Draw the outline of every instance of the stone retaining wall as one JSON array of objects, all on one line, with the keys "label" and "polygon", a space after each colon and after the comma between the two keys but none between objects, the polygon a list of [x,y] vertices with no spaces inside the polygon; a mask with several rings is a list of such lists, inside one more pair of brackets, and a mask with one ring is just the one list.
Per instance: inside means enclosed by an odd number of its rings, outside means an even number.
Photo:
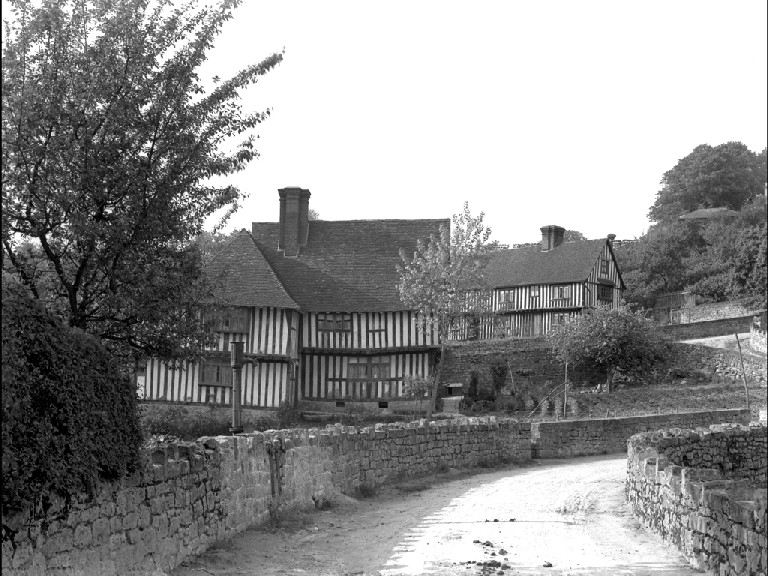
[{"label": "stone retaining wall", "polygon": [[[467,386],[471,370],[479,374],[479,389],[484,390],[492,389],[491,365],[496,361],[501,361],[509,366],[512,385],[519,388],[531,385],[542,385],[546,382],[562,382],[564,375],[564,367],[552,354],[543,337],[482,340],[470,342],[450,342],[447,347],[447,357],[441,372],[442,383],[461,383]],[[605,381],[606,373],[604,369],[594,368],[569,371],[569,378],[576,386],[587,385]]]},{"label": "stone retaining wall", "polygon": [[683,324],[744,317],[751,313],[754,314],[751,309],[735,302],[721,302],[713,303],[699,304],[693,307],[680,309],[680,323]]},{"label": "stone retaining wall", "polygon": [[[668,344],[669,357],[663,366],[664,376],[668,380],[672,377],[679,377],[686,379],[699,377],[705,380],[720,376],[729,378],[741,382],[741,362],[743,361],[745,375],[750,383],[766,383],[767,368],[765,359],[745,352],[740,360],[738,350],[714,348],[694,344],[676,343]],[[746,349],[746,341],[742,341],[742,346]]]},{"label": "stone retaining wall", "polygon": [[753,314],[733,318],[729,318],[706,321],[698,321],[694,323],[676,324],[671,324],[659,326],[659,330],[664,337],[674,341],[696,339],[717,336],[732,335],[735,333],[741,333],[748,332],[752,323]]},{"label": "stone retaining wall", "polygon": [[768,573],[768,559],[766,555],[766,532],[768,516],[766,512],[766,425],[753,424],[749,426],[712,426],[708,429],[686,430],[669,430],[634,435],[628,443],[627,500],[635,515],[645,525],[679,548],[695,569],[717,575],[759,575]]},{"label": "stone retaining wall", "polygon": [[23,523],[12,542],[2,543],[3,575],[121,575],[171,569],[187,557],[200,553],[212,544],[276,516],[282,509],[318,507],[338,493],[352,494],[406,476],[434,471],[445,466],[461,467],[512,459],[530,460],[530,424],[488,417],[429,423],[393,424],[361,429],[336,425],[323,430],[299,429],[246,434],[235,437],[201,438],[198,442],[163,445],[146,454],[143,469],[126,480],[98,487],[95,498],[83,498],[67,510],[52,510],[45,520]]},{"label": "stone retaining wall", "polygon": [[673,427],[685,428],[711,425],[725,422],[746,423],[750,422],[750,412],[745,409],[730,409],[724,410],[643,416],[542,422],[531,423],[532,452],[533,458],[566,458],[575,456],[594,455],[624,452],[627,448],[627,442],[630,437],[638,433]]}]

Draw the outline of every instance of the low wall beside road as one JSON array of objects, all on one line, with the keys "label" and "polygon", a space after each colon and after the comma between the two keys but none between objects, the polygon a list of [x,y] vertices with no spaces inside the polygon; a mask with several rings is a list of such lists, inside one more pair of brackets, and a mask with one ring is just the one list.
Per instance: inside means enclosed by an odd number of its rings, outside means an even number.
[{"label": "low wall beside road", "polygon": [[533,458],[565,458],[577,456],[626,452],[628,439],[635,434],[671,427],[688,428],[723,423],[749,423],[751,413],[745,409],[728,409],[722,410],[644,416],[538,422],[531,423],[532,453]]},{"label": "low wall beside road", "polygon": [[628,463],[626,487],[627,500],[635,516],[646,526],[679,548],[694,568],[715,575],[759,575],[768,572],[766,540],[766,458],[767,438],[765,425],[754,424],[749,426],[725,425],[689,430],[666,430],[633,436],[628,443]]},{"label": "low wall beside road", "polygon": [[321,507],[338,493],[357,494],[397,479],[450,467],[464,467],[514,460],[530,460],[530,424],[489,417],[427,423],[390,424],[361,429],[337,425],[321,430],[296,429],[247,434],[231,437],[202,438],[196,442],[162,445],[144,454],[143,469],[128,479],[98,487],[93,497],[84,496],[69,506],[55,505],[44,519],[3,518],[3,524],[14,529],[13,539],[2,542],[3,576],[55,574],[59,576],[148,574],[155,570],[168,571],[187,558],[254,525],[261,524],[285,509]]}]

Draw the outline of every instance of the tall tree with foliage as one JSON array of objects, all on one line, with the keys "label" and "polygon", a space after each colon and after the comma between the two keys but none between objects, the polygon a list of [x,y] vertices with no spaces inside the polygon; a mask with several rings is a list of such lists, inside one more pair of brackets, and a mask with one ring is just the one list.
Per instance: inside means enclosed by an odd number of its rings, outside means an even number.
[{"label": "tall tree with foliage", "polygon": [[654,323],[638,312],[633,312],[627,306],[617,308],[599,307],[585,312],[564,325],[557,326],[547,334],[547,341],[552,351],[560,361],[573,367],[586,366],[598,366],[606,370],[606,381],[604,389],[609,394],[612,390],[612,383],[617,371],[630,376],[639,376],[651,370],[656,362],[664,359],[663,346]]},{"label": "tall tree with foliage", "polygon": [[201,272],[201,254],[193,239],[201,233],[205,219],[216,211],[234,212],[244,195],[232,185],[213,185],[210,179],[241,171],[255,157],[254,130],[270,113],[244,111],[237,101],[242,91],[280,63],[283,54],[273,54],[206,91],[198,74],[213,43],[240,1],[224,0],[215,6],[191,1],[177,7],[169,0],[83,0],[45,1],[10,0],[15,19],[7,26],[3,48],[2,133],[2,236],[4,263],[36,298],[44,300],[71,325],[96,335],[115,352],[149,354],[171,359],[195,351],[205,342],[197,305],[209,292]]},{"label": "tall tree with foliage", "polygon": [[662,188],[658,193],[655,201],[649,212],[649,219],[656,222],[673,222],[682,214],[701,208],[724,207],[737,210],[764,191],[765,177],[765,150],[759,155],[751,151],[741,142],[729,142],[713,147],[706,144],[699,145],[688,155],[679,161],[675,167],[665,172],[661,181]]},{"label": "tall tree with foliage", "polygon": [[[445,359],[445,347],[452,327],[472,316],[477,317],[487,311],[487,295],[484,277],[489,252],[496,248],[496,244],[488,241],[492,230],[483,224],[484,212],[475,217],[471,215],[468,205],[465,201],[462,213],[454,215],[451,229],[442,226],[439,236],[431,236],[428,242],[419,241],[414,255],[399,251],[404,264],[398,268],[401,278],[398,287],[402,301],[408,308],[419,312],[420,330],[437,330],[440,342],[440,358]],[[439,363],[433,377],[432,393],[428,406],[427,418],[432,417],[441,370]]]}]

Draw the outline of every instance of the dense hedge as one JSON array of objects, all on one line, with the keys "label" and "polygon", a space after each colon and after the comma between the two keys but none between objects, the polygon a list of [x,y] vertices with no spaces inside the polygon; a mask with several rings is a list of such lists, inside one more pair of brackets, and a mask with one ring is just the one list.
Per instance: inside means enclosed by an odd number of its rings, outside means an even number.
[{"label": "dense hedge", "polygon": [[110,356],[96,340],[82,332],[70,329],[52,317],[15,281],[4,276],[2,284],[2,460],[3,490],[2,501],[3,533],[5,539],[25,510],[37,515],[44,513],[53,500],[66,501],[76,494],[91,491],[97,481],[113,479],[136,468],[142,438],[139,422],[139,406],[135,390],[128,378],[120,374]]}]

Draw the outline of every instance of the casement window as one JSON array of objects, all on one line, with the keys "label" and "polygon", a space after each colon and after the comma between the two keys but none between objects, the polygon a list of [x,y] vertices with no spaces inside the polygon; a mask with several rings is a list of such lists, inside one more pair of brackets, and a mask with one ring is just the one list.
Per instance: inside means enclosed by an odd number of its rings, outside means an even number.
[{"label": "casement window", "polygon": [[370,357],[366,358],[350,358],[348,361],[347,380],[380,380],[390,378],[391,372],[391,362],[390,357]]},{"label": "casement window", "polygon": [[199,385],[204,386],[209,386],[232,387],[232,370],[230,360],[225,358],[209,358],[202,361],[200,376]]},{"label": "casement window", "polygon": [[552,299],[569,299],[571,296],[571,285],[558,285],[552,287]]},{"label": "casement window", "polygon": [[597,287],[597,294],[598,300],[610,303],[613,297],[613,287],[609,285],[599,284]]},{"label": "casement window", "polygon": [[534,308],[538,307],[539,303],[540,287],[538,286],[532,286],[529,288],[529,292],[530,308]]},{"label": "casement window", "polygon": [[563,325],[567,323],[569,320],[569,315],[565,313],[559,313],[553,315],[553,326]]},{"label": "casement window", "polygon": [[351,332],[352,328],[352,322],[351,315],[347,314],[332,314],[322,313],[317,315],[317,330],[320,332]]},{"label": "casement window", "polygon": [[599,272],[600,276],[607,277],[609,274],[609,261],[606,259],[601,259],[600,262]]},{"label": "casement window", "polygon": [[209,313],[213,323],[213,327],[214,331],[222,333],[248,333],[249,309],[242,307],[232,307],[230,308],[221,308],[213,310]]}]

